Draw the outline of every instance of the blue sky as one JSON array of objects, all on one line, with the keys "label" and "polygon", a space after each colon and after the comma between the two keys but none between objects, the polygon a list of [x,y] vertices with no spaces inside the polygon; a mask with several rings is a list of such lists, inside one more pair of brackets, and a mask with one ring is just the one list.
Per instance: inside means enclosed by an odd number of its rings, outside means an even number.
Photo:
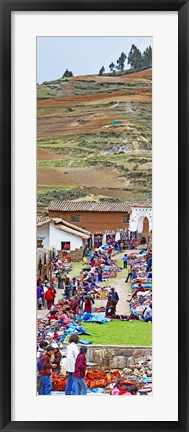
[{"label": "blue sky", "polygon": [[[113,61],[114,65],[123,50],[127,56],[133,43],[143,52],[150,44],[152,47],[152,37],[37,37],[37,81],[39,84],[45,81],[61,78],[66,69],[71,70],[75,76],[80,75],[93,74],[97,74],[103,65],[108,73],[109,70],[109,64]],[[125,68],[129,68],[126,59]]]}]

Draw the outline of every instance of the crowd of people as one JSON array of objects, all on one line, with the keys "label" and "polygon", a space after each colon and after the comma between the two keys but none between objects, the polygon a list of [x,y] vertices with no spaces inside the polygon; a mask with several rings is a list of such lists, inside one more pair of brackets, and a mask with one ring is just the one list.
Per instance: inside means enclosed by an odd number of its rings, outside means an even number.
[{"label": "crowd of people", "polygon": [[112,257],[112,248],[109,247],[106,251],[100,249],[93,253],[90,249],[87,255],[87,262],[83,269],[78,276],[70,277],[68,272],[62,266],[62,260],[57,259],[52,263],[53,269],[53,280],[49,281],[47,277],[41,278],[40,276],[37,281],[37,305],[38,309],[48,308],[49,312],[54,304],[58,289],[62,289],[63,294],[61,299],[65,301],[67,315],[71,309],[71,315],[77,315],[81,316],[85,312],[91,313],[94,303],[95,298],[99,298],[102,290],[108,295],[107,300],[108,299],[105,311],[112,316],[115,312],[119,297],[113,286],[108,289],[98,285],[100,283],[116,276],[117,272],[121,270],[116,264]]},{"label": "crowd of people", "polygon": [[[65,360],[65,364],[66,376],[56,375],[57,372],[60,373],[60,364],[62,356],[58,348],[48,344],[46,341],[41,341],[39,346],[37,358],[38,378],[38,395],[51,395],[54,384],[59,382],[58,390],[60,391],[64,390],[65,395],[87,395],[88,391],[92,391],[91,389],[104,391],[107,386],[111,387],[110,395],[126,395],[131,396],[136,394],[140,394],[141,388],[145,388],[144,380],[140,382],[136,383],[136,381],[124,379],[119,370],[115,370],[109,373],[98,370],[94,370],[87,366],[87,358],[86,360],[87,347],[83,346],[78,348],[79,339],[78,335],[71,335],[69,339]],[[148,387],[148,392],[151,391]]]},{"label": "crowd of people", "polygon": [[[76,331],[75,327],[70,328],[70,325],[78,326],[82,318],[91,314],[95,311],[104,313],[107,319],[122,318],[127,320],[136,319],[152,322],[152,292],[151,288],[152,276],[152,252],[144,252],[124,254],[122,258],[123,263],[123,267],[118,267],[113,257],[113,248],[104,248],[94,251],[89,250],[86,255],[83,268],[79,275],[69,277],[69,268],[65,269],[61,260],[57,258],[52,261],[52,277],[50,281],[46,275],[42,277],[37,277],[37,310],[48,309],[49,313],[44,322],[39,321],[38,330],[37,368],[38,376],[38,386],[37,390],[39,395],[50,395],[52,391],[52,376],[58,374],[62,375],[62,368],[64,367],[66,378],[66,385],[64,380],[65,395],[87,395],[87,386],[86,373],[87,367],[86,360],[87,346],[81,346],[78,348],[80,341],[78,334],[80,329]],[[130,301],[130,315],[126,316],[119,316],[116,309],[119,301],[119,296],[115,288],[111,286],[103,288],[101,282],[110,278],[115,277],[118,271],[125,269],[128,271],[125,282],[130,282],[132,290]],[[105,307],[95,308],[95,300],[103,289],[105,290],[106,300]],[[68,335],[70,329],[71,333],[66,353],[60,350],[59,342],[63,340],[62,334]],[[62,294],[62,298],[57,304],[56,299],[58,289],[61,289]]]},{"label": "crowd of people", "polygon": [[[86,355],[87,349],[85,346],[81,346],[80,349],[78,347],[79,339],[78,335],[74,334],[70,336],[66,356],[66,360],[67,382],[65,392],[66,395],[87,395],[87,386],[84,379],[87,367],[86,360]],[[60,373],[60,366],[62,358],[62,355],[58,347],[54,346],[53,344],[49,345],[47,341],[44,340],[39,343],[39,347],[37,353],[38,386],[37,390],[39,395],[51,395],[52,389],[52,373],[56,372]]]}]

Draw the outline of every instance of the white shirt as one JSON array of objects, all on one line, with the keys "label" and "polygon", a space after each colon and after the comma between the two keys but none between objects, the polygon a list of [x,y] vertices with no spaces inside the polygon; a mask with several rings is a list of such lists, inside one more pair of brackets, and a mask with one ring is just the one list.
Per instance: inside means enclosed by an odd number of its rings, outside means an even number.
[{"label": "white shirt", "polygon": [[66,371],[69,372],[74,372],[75,370],[75,365],[76,359],[79,353],[79,350],[77,346],[74,342],[72,342],[68,345],[67,350],[66,367]]},{"label": "white shirt", "polygon": [[37,361],[39,361],[45,352],[45,350],[39,347],[39,349],[37,351]]}]

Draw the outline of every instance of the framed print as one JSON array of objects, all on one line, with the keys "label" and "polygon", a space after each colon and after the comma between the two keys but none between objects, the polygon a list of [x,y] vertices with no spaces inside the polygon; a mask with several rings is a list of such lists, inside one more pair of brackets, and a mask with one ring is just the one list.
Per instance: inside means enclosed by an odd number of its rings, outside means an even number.
[{"label": "framed print", "polygon": [[[1,0],[1,172],[1,245],[1,353],[1,430],[100,430],[104,427],[108,430],[188,430],[188,362],[187,229],[188,206],[187,188],[188,88],[188,1],[89,2],[57,1],[9,2]],[[75,359],[70,367],[69,347]],[[152,284],[153,288],[153,313],[152,308]]]}]

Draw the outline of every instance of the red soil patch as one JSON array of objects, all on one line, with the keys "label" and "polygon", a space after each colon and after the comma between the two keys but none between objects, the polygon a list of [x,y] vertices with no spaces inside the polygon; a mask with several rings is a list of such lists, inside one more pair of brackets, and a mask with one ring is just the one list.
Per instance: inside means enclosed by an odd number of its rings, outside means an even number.
[{"label": "red soil patch", "polygon": [[130,101],[141,102],[146,100],[151,99],[152,95],[151,89],[146,92],[142,87],[137,89],[132,89],[116,91],[109,94],[105,93],[88,95],[73,96],[69,97],[48,99],[44,100],[38,100],[38,107],[56,107],[73,105],[86,104],[84,103],[90,104],[97,103],[95,102],[101,103],[110,101],[115,100],[116,102],[120,100],[120,97],[126,101]]},{"label": "red soil patch", "polygon": [[37,177],[39,185],[68,185],[72,184],[80,186],[100,188],[108,188],[112,186],[112,183],[114,188],[119,188],[124,187],[124,181],[119,179],[120,173],[115,171],[111,168],[99,167],[83,168],[39,168]]},{"label": "red soil patch", "polygon": [[148,69],[148,70],[138,72],[131,74],[119,76],[108,76],[88,75],[83,75],[72,78],[71,82],[74,81],[86,81],[91,82],[89,81],[102,82],[114,82],[114,83],[118,82],[136,80],[151,80],[152,78],[152,69]]},{"label": "red soil patch", "polygon": [[149,70],[146,70],[138,72],[132,74],[124,75],[123,78],[129,80],[134,80],[132,79],[138,80],[142,79],[143,80],[152,80],[152,69],[147,69]]},{"label": "red soil patch", "polygon": [[49,151],[45,149],[41,148],[37,148],[37,160],[54,160],[61,159],[64,157],[60,154],[57,154],[53,151]]},{"label": "red soil patch", "polygon": [[[112,109],[108,114],[103,115],[102,112],[93,116],[93,117],[84,113],[81,115],[73,116],[73,119],[71,116],[67,117],[62,116],[61,118],[56,118],[54,117],[46,119],[38,119],[38,137],[57,135],[79,133],[84,133],[102,130],[105,130],[107,128],[112,127],[112,121],[118,120],[119,121],[123,121],[123,125],[129,125],[132,123],[128,119],[124,118],[113,115]],[[80,123],[80,120],[84,120],[84,123]]]}]

